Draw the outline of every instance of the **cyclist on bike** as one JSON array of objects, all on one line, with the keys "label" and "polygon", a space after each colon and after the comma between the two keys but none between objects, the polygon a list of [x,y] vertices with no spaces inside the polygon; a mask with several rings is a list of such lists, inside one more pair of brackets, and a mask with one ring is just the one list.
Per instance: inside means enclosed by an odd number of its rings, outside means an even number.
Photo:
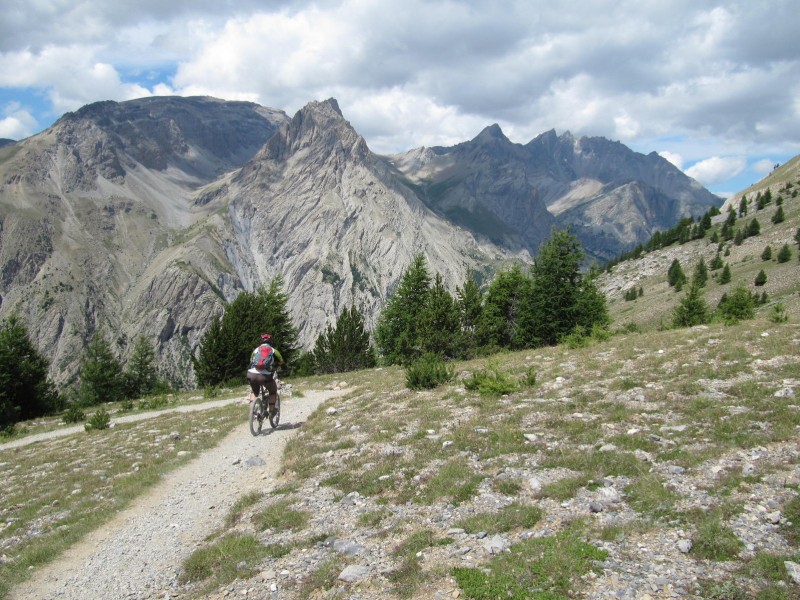
[{"label": "cyclist on bike", "polygon": [[[272,337],[269,333],[261,335],[262,344],[254,350],[247,374],[247,378],[251,387],[251,391],[248,402],[252,402],[259,392],[262,385],[266,387],[269,393],[269,414],[273,416],[275,409],[275,405],[277,394],[277,385],[275,379],[275,359],[282,365],[285,364],[283,359],[279,351],[271,345]],[[258,367],[257,362],[262,353],[262,346],[269,353],[274,353],[274,360],[264,368],[260,369]]]}]

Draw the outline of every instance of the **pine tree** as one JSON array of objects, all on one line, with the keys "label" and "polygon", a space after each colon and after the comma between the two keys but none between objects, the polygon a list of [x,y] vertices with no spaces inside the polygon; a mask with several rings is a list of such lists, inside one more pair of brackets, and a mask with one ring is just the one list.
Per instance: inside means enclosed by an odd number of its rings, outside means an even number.
[{"label": "pine tree", "polygon": [[580,269],[583,258],[583,250],[578,240],[571,232],[553,230],[550,238],[543,243],[538,250],[534,261],[530,290],[521,309],[521,321],[520,342],[522,346],[555,345],[561,337],[570,333],[578,323],[578,312],[577,307],[581,290],[582,278]]},{"label": "pine tree", "polygon": [[676,288],[676,291],[680,291],[680,289],[687,279],[685,274],[678,259],[676,257],[671,264],[668,271],[668,281],[669,285]]},{"label": "pine tree", "polygon": [[81,358],[79,374],[80,384],[79,396],[81,404],[86,406],[118,401],[124,398],[124,382],[118,360],[114,357],[109,344],[102,336],[96,335],[87,347]]},{"label": "pine tree", "polygon": [[728,324],[732,324],[741,320],[750,319],[755,316],[755,303],[752,294],[742,286],[738,286],[730,295],[725,294],[718,305],[718,311],[723,320]]},{"label": "pine tree", "polygon": [[58,410],[58,396],[47,376],[49,366],[46,359],[36,350],[31,341],[27,329],[13,314],[0,328],[0,431],[10,431],[16,422],[41,416]]},{"label": "pine tree", "polygon": [[250,345],[247,358],[249,360],[251,352],[261,341],[260,337],[262,333],[270,333],[273,338],[272,345],[279,350],[286,364],[286,369],[291,369],[300,352],[297,329],[292,320],[288,308],[289,298],[285,290],[285,283],[282,275],[277,275],[270,283],[266,289],[260,287],[257,291],[260,304],[264,307],[263,320],[256,325],[255,333],[249,341]]},{"label": "pine tree", "polygon": [[431,280],[424,255],[418,253],[401,278],[397,289],[384,308],[378,319],[375,332],[375,338],[378,349],[384,360],[389,364],[409,364],[422,355],[418,314],[425,305],[430,289]]},{"label": "pine tree", "polygon": [[709,264],[709,269],[713,271],[717,270],[723,267],[723,260],[718,250],[715,256]]},{"label": "pine tree", "polygon": [[687,293],[675,308],[673,314],[673,325],[676,327],[690,327],[707,323],[708,321],[708,309],[702,294],[701,288],[693,282],[690,287]]},{"label": "pine tree", "polygon": [[767,245],[764,249],[761,254],[761,257],[762,261],[767,261],[771,260],[772,256],[772,250],[770,245]]},{"label": "pine tree", "polygon": [[705,262],[702,256],[699,261],[694,270],[692,283],[700,287],[705,287],[707,281],[708,275],[708,270]]},{"label": "pine tree", "polygon": [[226,359],[227,352],[226,345],[227,340],[223,340],[223,335],[220,315],[214,315],[211,324],[201,339],[197,357],[193,359],[194,370],[197,381],[200,386],[213,386],[220,383],[219,372]]},{"label": "pine tree", "polygon": [[790,260],[792,255],[791,250],[788,244],[784,244],[778,253],[777,258],[777,263],[784,263]]},{"label": "pine tree", "polygon": [[345,372],[374,367],[376,363],[375,355],[370,342],[370,337],[365,327],[363,315],[354,306],[343,311],[337,320],[335,328],[328,325],[325,333],[318,336],[312,355],[315,373],[332,373]]},{"label": "pine tree", "polygon": [[[589,333],[596,328],[607,329],[611,322],[605,295],[598,290],[596,280],[599,273],[591,271],[586,275],[582,277],[576,304],[577,320],[573,327],[579,326]],[[639,287],[638,296],[643,296],[643,288]]]},{"label": "pine tree", "polygon": [[756,277],[753,283],[757,286],[764,286],[767,280],[767,276],[763,269],[761,270],[760,270]]},{"label": "pine tree", "polygon": [[719,282],[721,285],[729,283],[731,280],[731,273],[729,265],[726,263],[719,278]]},{"label": "pine tree", "polygon": [[480,321],[483,305],[483,297],[479,286],[472,272],[469,272],[463,286],[456,289],[457,305],[461,320],[461,330],[464,336],[465,352],[467,356],[472,356],[477,345],[477,326]]},{"label": "pine tree", "polygon": [[748,225],[746,235],[746,237],[751,237],[759,235],[760,231],[760,223],[755,217]]},{"label": "pine tree", "polygon": [[254,348],[260,344],[262,333],[270,333],[273,338],[272,345],[279,350],[289,369],[298,353],[297,331],[288,313],[288,297],[283,290],[283,279],[280,275],[271,281],[268,288],[259,287],[255,292],[241,292],[226,308],[221,318],[215,318],[200,343],[198,355],[194,361],[195,375],[200,385],[213,386],[229,382],[239,382],[243,381]]},{"label": "pine tree", "polygon": [[464,358],[463,343],[461,333],[461,318],[456,302],[444,286],[442,276],[437,273],[423,308],[419,315],[421,328],[421,345],[423,352],[437,355],[441,357]]},{"label": "pine tree", "polygon": [[518,265],[514,265],[511,269],[499,273],[489,287],[486,293],[483,308],[476,329],[476,336],[480,345],[492,348],[522,348],[519,336],[520,322],[520,305],[529,293],[530,279],[526,277]]},{"label": "pine tree", "polygon": [[740,201],[739,205],[739,209],[738,213],[740,217],[745,216],[747,215],[748,211],[748,206],[747,197],[743,196]]},{"label": "pine tree", "polygon": [[773,224],[778,224],[784,221],[785,217],[784,212],[782,206],[778,206],[777,210],[772,216],[771,220]]},{"label": "pine tree", "polygon": [[144,337],[140,336],[136,341],[132,355],[127,364],[124,374],[124,395],[128,398],[139,398],[147,395],[154,389],[157,382],[156,370],[154,362],[155,353],[153,348]]}]

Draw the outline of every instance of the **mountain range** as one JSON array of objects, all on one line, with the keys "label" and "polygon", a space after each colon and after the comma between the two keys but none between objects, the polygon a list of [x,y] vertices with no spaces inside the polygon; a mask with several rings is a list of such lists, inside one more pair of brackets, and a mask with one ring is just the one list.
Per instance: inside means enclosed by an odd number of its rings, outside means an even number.
[{"label": "mountain range", "polygon": [[194,385],[191,358],[210,322],[238,294],[282,276],[302,345],[307,346],[346,306],[357,305],[371,327],[413,256],[421,251],[452,291],[472,270],[484,281],[510,261],[528,261],[553,227],[572,227],[593,260],[611,258],[688,215],[698,216],[722,201],[655,153],[644,156],[615,141],[546,132],[524,145],[511,143],[496,124],[485,128],[475,139],[450,147],[421,148],[390,156],[375,155],[343,115],[335,99],[310,103],[293,116],[252,103],[205,98],[156,97],[122,102],[99,102],[67,114],[44,132],[0,148],[0,316],[18,313],[39,347],[48,349],[53,379],[62,385],[74,379],[83,347],[98,332],[107,337],[123,361],[139,335],[152,340],[162,373],[178,386]]}]

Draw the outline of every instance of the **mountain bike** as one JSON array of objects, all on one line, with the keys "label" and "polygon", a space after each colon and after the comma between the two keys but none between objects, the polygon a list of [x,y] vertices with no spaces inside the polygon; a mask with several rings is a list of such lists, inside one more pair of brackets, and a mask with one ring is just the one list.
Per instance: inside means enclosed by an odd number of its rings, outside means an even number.
[{"label": "mountain bike", "polygon": [[269,392],[266,386],[262,384],[260,387],[260,392],[250,404],[249,415],[249,425],[252,436],[258,436],[262,429],[263,422],[267,417],[273,429],[278,427],[280,419],[280,383],[276,375],[275,382],[278,389],[274,408],[271,412],[269,409]]}]

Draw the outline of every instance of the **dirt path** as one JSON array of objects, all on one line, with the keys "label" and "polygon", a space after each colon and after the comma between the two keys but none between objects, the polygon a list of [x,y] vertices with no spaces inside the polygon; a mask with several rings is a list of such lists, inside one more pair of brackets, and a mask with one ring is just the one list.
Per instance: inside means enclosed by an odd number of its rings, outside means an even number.
[{"label": "dirt path", "polygon": [[[119,416],[112,416],[111,424],[134,422],[148,419],[172,412],[190,412],[210,409],[244,401],[242,397],[208,401],[202,403],[181,405],[169,408]],[[23,446],[37,442],[66,436],[84,431],[84,424],[81,424],[25,436],[0,445],[0,450],[8,449]]]},{"label": "dirt path", "polygon": [[167,475],[165,479],[110,522],[88,535],[53,563],[41,569],[27,582],[12,590],[10,598],[14,600],[43,599],[129,598],[134,599],[164,598],[175,585],[181,564],[206,537],[221,525],[231,506],[239,497],[253,490],[270,490],[274,485],[284,447],[313,411],[325,400],[340,395],[345,391],[310,391],[299,397],[286,398],[281,406],[281,426],[273,431],[267,422],[264,432],[258,438],[250,435],[246,418],[246,406],[242,404],[243,420],[217,447],[209,449],[185,466]]}]

